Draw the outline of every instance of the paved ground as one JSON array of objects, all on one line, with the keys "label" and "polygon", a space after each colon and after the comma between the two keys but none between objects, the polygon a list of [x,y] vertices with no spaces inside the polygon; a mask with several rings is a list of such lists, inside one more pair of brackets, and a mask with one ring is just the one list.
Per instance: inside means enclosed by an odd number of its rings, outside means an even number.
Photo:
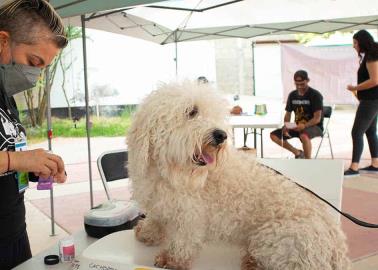
[{"label": "paved ground", "polygon": [[[26,192],[27,222],[32,249],[34,254],[54,244],[57,240],[77,231],[83,229],[83,214],[90,208],[87,142],[85,138],[55,138],[53,142],[53,151],[62,156],[65,161],[68,178],[67,184],[56,185],[54,189],[55,219],[55,236],[51,236],[50,201],[50,191],[38,191],[33,186]],[[362,176],[344,181],[343,200],[342,206],[343,210],[372,223],[378,223],[378,212],[375,207],[378,203],[378,175],[362,175]],[[378,230],[359,227],[342,218],[342,225],[347,237],[350,250],[350,255],[354,262],[353,270],[378,270]],[[333,150],[336,158],[345,160],[345,166],[349,165],[351,154],[352,144],[350,136],[350,132],[353,121],[354,111],[350,110],[335,110],[330,127]],[[125,148],[125,139],[121,137],[112,138],[91,138],[91,161],[95,204],[105,201],[105,196],[98,172],[96,162],[97,157],[103,152],[108,150]],[[269,130],[265,130],[264,137],[264,156],[276,158],[292,158],[291,155],[273,144],[269,138]],[[125,199],[129,198],[129,183],[125,181],[119,181],[111,186],[112,196],[116,198]],[[321,149],[319,158],[330,158],[330,152],[328,141],[324,141]],[[366,142],[361,166],[369,164],[369,154]],[[30,148],[47,148],[47,142],[31,145]],[[237,146],[241,144],[241,134],[239,130],[235,135]],[[314,149],[318,146],[320,139],[313,139]],[[252,147],[252,135],[247,142]],[[299,140],[294,143],[299,145]]]}]

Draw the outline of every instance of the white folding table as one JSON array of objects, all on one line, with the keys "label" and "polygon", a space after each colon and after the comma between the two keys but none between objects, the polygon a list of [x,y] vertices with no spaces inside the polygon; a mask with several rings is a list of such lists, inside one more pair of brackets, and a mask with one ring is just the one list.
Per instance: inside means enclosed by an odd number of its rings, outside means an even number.
[{"label": "white folding table", "polygon": [[[266,128],[280,128],[282,125],[282,115],[283,111],[282,104],[282,100],[280,99],[241,95],[237,101],[232,101],[232,96],[226,96],[226,99],[232,104],[241,106],[243,110],[243,115],[231,115],[229,118],[229,123],[232,128],[234,137],[235,136],[234,131],[235,128],[243,128],[243,133],[244,147],[247,147],[246,143],[248,134],[254,134],[254,147],[257,148],[257,135],[260,135],[261,157],[263,157],[263,130]],[[264,115],[255,115],[255,105],[265,105],[268,112]]]}]

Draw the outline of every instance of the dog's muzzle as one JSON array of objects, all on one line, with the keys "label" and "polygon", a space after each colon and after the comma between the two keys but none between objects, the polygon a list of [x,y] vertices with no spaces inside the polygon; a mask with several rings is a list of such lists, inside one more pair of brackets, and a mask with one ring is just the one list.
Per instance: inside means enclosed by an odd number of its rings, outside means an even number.
[{"label": "dog's muzzle", "polygon": [[227,133],[224,131],[220,129],[215,129],[212,133],[213,141],[212,139],[212,144],[216,146],[222,144],[227,138]]},{"label": "dog's muzzle", "polygon": [[201,166],[205,166],[214,162],[216,158],[216,152],[220,149],[221,145],[227,138],[227,133],[224,131],[220,129],[214,129],[209,135],[207,140],[207,144],[204,145],[201,150],[200,153],[195,153],[193,156],[193,160],[196,165]]}]

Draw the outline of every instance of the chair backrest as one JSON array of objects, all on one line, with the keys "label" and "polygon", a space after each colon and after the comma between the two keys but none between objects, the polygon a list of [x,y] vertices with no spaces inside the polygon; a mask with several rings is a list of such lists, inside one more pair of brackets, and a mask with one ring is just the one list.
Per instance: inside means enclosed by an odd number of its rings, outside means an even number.
[{"label": "chair backrest", "polygon": [[128,178],[128,171],[126,166],[128,159],[128,154],[127,150],[115,150],[113,151],[108,151],[101,154],[98,158],[97,163],[100,174],[103,179],[108,182],[121,179]]},{"label": "chair backrest", "polygon": [[99,156],[97,160],[97,164],[101,179],[102,180],[107,197],[110,201],[110,194],[109,189],[107,185],[107,182],[128,178],[128,172],[127,168],[128,154],[127,150],[114,150],[112,151],[108,151],[103,153]]},{"label": "chair backrest", "polygon": [[323,117],[328,119],[327,120],[323,125],[324,125],[323,134],[323,136],[329,132],[328,129],[328,128],[332,114],[333,110],[335,105],[331,105],[333,106],[323,106]]},{"label": "chair backrest", "polygon": [[333,108],[332,106],[323,106],[323,116],[326,118],[330,118],[332,114]]}]

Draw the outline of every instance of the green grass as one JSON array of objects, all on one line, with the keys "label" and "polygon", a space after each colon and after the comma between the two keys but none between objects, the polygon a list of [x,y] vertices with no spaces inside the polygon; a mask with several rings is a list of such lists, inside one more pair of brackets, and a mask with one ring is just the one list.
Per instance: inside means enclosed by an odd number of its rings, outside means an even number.
[{"label": "green grass", "polygon": [[[129,127],[131,122],[131,118],[129,113],[125,113],[118,117],[98,117],[92,116],[91,121],[92,122],[90,132],[90,137],[97,137],[101,136],[108,137],[121,136],[125,136]],[[84,117],[77,122],[76,123],[76,128],[73,121],[69,119],[52,118],[52,123],[53,137],[86,137],[86,121]],[[34,143],[39,142],[46,139],[47,135],[47,125],[45,122],[42,127],[34,128],[30,127],[26,129],[28,140],[29,142]]]}]

